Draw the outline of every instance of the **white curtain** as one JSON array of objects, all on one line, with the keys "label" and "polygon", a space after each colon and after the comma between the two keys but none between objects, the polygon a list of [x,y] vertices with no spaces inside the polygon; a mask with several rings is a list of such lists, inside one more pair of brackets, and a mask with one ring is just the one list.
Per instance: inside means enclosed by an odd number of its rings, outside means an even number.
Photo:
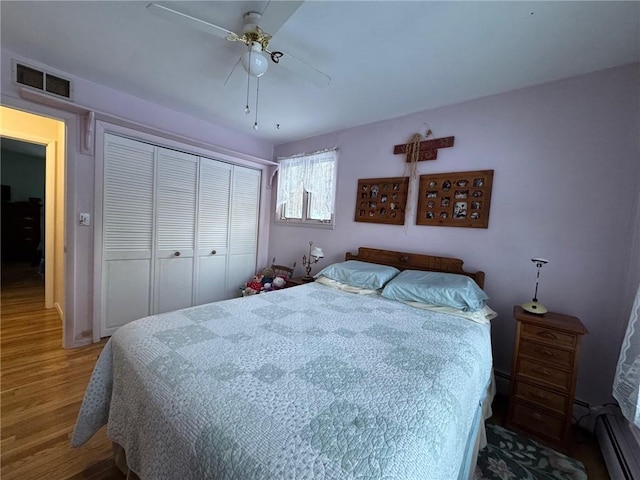
[{"label": "white curtain", "polygon": [[330,220],[334,210],[333,207],[335,184],[335,150],[331,151],[308,156],[304,179],[304,187],[306,191],[310,193],[309,212],[309,218],[317,220]]},{"label": "white curtain", "polygon": [[278,174],[277,202],[276,209],[277,211],[283,204],[285,209],[283,213],[286,218],[302,218],[303,196],[304,163],[298,159],[288,159],[279,161]]},{"label": "white curtain", "polygon": [[640,319],[640,285],[637,290],[626,333],[622,344],[613,387],[613,396],[618,402],[625,417],[632,423],[640,428]]},{"label": "white curtain", "polygon": [[335,186],[335,173],[337,153],[337,149],[332,149],[313,153],[279,159],[277,196],[276,209],[284,205],[284,216],[288,218],[302,218],[303,198],[304,191],[309,192],[308,218],[316,220],[330,220],[334,210]]}]

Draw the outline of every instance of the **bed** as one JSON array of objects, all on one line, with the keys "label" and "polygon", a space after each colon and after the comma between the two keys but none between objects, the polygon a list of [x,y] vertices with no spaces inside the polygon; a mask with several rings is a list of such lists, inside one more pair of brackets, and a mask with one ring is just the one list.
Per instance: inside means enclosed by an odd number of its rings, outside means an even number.
[{"label": "bed", "polygon": [[[82,445],[105,424],[124,468],[143,479],[346,479],[464,479],[473,474],[477,450],[482,443],[483,421],[491,402],[492,359],[489,322],[473,320],[450,312],[381,296],[396,278],[392,277],[382,288],[354,293],[319,281],[281,290],[146,317],[121,327],[107,342],[89,382],[73,433],[72,446]],[[346,253],[344,265],[392,267],[403,273],[438,272],[472,280],[474,286],[484,286],[484,272],[464,272],[462,260],[361,247],[356,254]]]}]

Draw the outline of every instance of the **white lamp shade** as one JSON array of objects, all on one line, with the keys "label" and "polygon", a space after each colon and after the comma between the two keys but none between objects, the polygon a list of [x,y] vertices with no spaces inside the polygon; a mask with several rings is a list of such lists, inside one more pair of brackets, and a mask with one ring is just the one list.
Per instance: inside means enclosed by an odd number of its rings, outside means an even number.
[{"label": "white lamp shade", "polygon": [[242,55],[241,60],[244,69],[252,76],[259,77],[266,73],[268,66],[268,60],[262,52],[262,48],[260,44],[255,41],[250,48]]},{"label": "white lamp shade", "polygon": [[317,258],[323,258],[324,256],[323,250],[322,249],[318,247],[314,247],[311,252],[310,255]]}]

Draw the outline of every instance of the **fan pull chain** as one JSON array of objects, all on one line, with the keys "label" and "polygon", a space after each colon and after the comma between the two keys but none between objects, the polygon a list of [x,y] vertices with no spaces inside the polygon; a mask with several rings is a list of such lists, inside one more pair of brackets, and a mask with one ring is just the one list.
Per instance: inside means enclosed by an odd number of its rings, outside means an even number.
[{"label": "fan pull chain", "polygon": [[257,77],[256,99],[255,116],[255,121],[253,127],[254,130],[258,130],[258,108],[259,102],[258,104],[259,98],[259,89],[260,77]]},{"label": "fan pull chain", "polygon": [[247,96],[246,105],[244,111],[247,116],[250,112],[249,103],[249,91],[250,81],[250,77],[248,74],[247,85]]},{"label": "fan pull chain", "polygon": [[[250,80],[251,76],[250,72],[251,68],[251,62],[250,60],[249,62],[249,71],[247,75],[247,86],[246,105],[244,111],[247,116],[250,112],[249,103],[249,98]],[[251,61],[251,49],[249,53],[250,57]]]}]

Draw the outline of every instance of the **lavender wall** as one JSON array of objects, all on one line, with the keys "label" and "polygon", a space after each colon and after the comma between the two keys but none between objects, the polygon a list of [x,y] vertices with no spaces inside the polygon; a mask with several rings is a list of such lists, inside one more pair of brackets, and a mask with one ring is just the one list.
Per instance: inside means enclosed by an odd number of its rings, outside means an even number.
[{"label": "lavender wall", "polygon": [[[276,147],[276,154],[282,156],[336,146],[340,147],[336,223],[334,231],[271,225],[269,255],[282,263],[300,262],[310,239],[323,248],[327,256],[317,268],[343,259],[344,252],[365,246],[464,258],[467,270],[484,269],[491,306],[501,314],[492,324],[495,369],[509,373],[514,331],[512,306],[532,299],[536,270],[529,258],[541,256],[551,260],[542,270],[538,299],[552,310],[580,317],[591,333],[584,339],[576,396],[595,405],[610,401],[612,379],[626,319],[628,297],[625,280],[639,275],[630,273],[629,261],[638,262],[632,233],[639,228],[637,216],[640,173],[640,96],[640,65],[635,64],[354,128]],[[441,150],[437,161],[419,163],[418,174],[485,169],[495,169],[489,229],[415,226],[415,215],[408,218],[405,227],[357,223],[353,221],[357,179],[404,175],[404,157],[392,155],[393,145],[406,142],[414,132],[425,133],[427,123],[437,137],[455,135],[455,147]]]},{"label": "lavender wall", "polygon": [[[79,227],[75,220],[79,212],[94,213],[94,200],[95,156],[81,153],[81,119],[75,114],[35,103],[20,98],[18,88],[12,83],[12,59],[56,73],[50,67],[20,56],[2,48],[0,60],[0,100],[3,105],[65,121],[67,128],[67,166],[66,233],[65,244],[67,255],[65,320],[66,328],[65,346],[70,347],[90,343],[92,334],[94,237],[95,222],[91,227]],[[232,152],[245,159],[272,159],[273,148],[271,144],[169,109],[63,72],[56,72],[72,81],[74,90],[73,102],[109,115],[109,121],[118,124],[118,118],[124,123],[135,122],[147,131],[162,137],[166,131],[176,136],[188,138],[195,143],[202,142]],[[267,243],[268,229],[262,229],[261,245]],[[192,151],[205,155],[202,147]]]}]

